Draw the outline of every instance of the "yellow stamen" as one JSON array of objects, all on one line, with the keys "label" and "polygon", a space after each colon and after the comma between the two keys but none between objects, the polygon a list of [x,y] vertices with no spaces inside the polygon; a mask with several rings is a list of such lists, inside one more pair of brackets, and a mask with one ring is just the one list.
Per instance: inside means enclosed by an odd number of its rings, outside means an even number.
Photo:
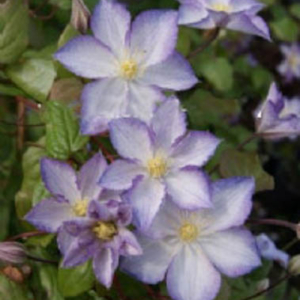
[{"label": "yellow stamen", "polygon": [[213,10],[221,12],[229,12],[231,9],[230,5],[219,3],[215,4],[212,7]]},{"label": "yellow stamen", "polygon": [[199,232],[197,227],[193,224],[189,223],[185,223],[184,226],[183,224],[179,230],[179,235],[182,241],[183,240],[185,242],[191,242],[195,240],[198,236]]},{"label": "yellow stamen", "polygon": [[288,62],[289,66],[293,67],[297,67],[299,64],[298,58],[297,55],[293,54],[291,54],[288,58]]},{"label": "yellow stamen", "polygon": [[101,239],[107,241],[111,240],[117,233],[117,229],[116,225],[112,222],[104,222],[101,221],[97,222],[96,226],[94,226],[93,231],[99,239]]},{"label": "yellow stamen", "polygon": [[73,210],[77,217],[82,217],[86,216],[89,200],[85,198],[81,200],[77,200],[73,207]]},{"label": "yellow stamen", "polygon": [[120,73],[121,71],[121,76],[126,79],[130,80],[134,79],[137,75],[138,71],[138,67],[137,63],[133,60],[125,60],[125,61],[121,63],[121,68]]},{"label": "yellow stamen", "polygon": [[165,161],[162,157],[158,156],[154,158],[149,160],[148,163],[148,171],[151,177],[152,177],[156,178],[161,177],[166,173],[167,169],[167,165]]}]

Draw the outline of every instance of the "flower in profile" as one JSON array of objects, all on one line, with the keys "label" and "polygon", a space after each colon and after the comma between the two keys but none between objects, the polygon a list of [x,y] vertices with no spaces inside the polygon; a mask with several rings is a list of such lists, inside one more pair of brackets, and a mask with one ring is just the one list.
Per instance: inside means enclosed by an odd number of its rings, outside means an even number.
[{"label": "flower in profile", "polygon": [[0,242],[0,262],[7,264],[20,264],[24,262],[26,258],[26,254],[25,249],[23,245],[17,242],[12,242],[6,241],[8,242]]},{"label": "flower in profile", "polygon": [[289,100],[283,97],[283,95],[279,92],[277,87],[275,83],[273,83],[270,88],[268,95],[265,101],[258,107],[254,113],[257,134],[265,139],[276,140],[287,137],[294,138],[300,134],[300,100],[295,98],[296,99]]},{"label": "flower in profile", "polygon": [[268,26],[261,17],[257,16],[257,14],[265,5],[254,0],[178,0],[181,4],[179,11],[179,24],[202,29],[225,28],[259,36],[264,38],[270,41],[270,36]]},{"label": "flower in profile", "polygon": [[150,125],[134,118],[122,118],[111,121],[109,125],[112,144],[123,159],[116,161],[109,166],[100,181],[101,185],[107,189],[124,190],[130,189],[124,197],[132,204],[135,224],[142,229],[149,227],[159,208],[166,194],[170,195],[173,202],[185,209],[192,210],[205,207],[210,207],[210,186],[206,175],[198,169],[204,165],[213,154],[220,141],[213,135],[208,132],[193,131],[187,132],[184,112],[181,110],[179,100],[171,98],[165,101],[156,111]]},{"label": "flower in profile", "polygon": [[93,259],[93,267],[96,277],[102,284],[108,288],[111,286],[114,273],[118,265],[120,255],[126,257],[143,254],[141,248],[134,235],[125,227],[131,223],[131,209],[129,205],[124,203],[113,200],[104,202],[96,201],[91,201],[88,208],[87,214],[85,218],[79,218],[64,222],[62,229],[63,238],[59,240],[59,247],[64,255],[62,266],[67,268],[79,265],[90,259]]},{"label": "flower in profile", "polygon": [[57,232],[64,221],[79,217],[86,217],[88,205],[91,200],[98,200],[119,199],[119,196],[108,191],[103,190],[98,184],[98,182],[106,168],[107,164],[102,154],[98,153],[83,165],[77,175],[70,165],[59,161],[46,158],[42,159],[41,164],[41,170],[42,178],[46,187],[52,195],[51,198],[43,200],[34,207],[25,217],[27,221],[35,226],[39,229],[48,232]]},{"label": "flower in profile", "polygon": [[278,72],[283,76],[284,76],[287,82],[289,82],[294,78],[300,78],[300,49],[299,45],[295,43],[290,46],[284,45],[281,46],[281,51],[284,57],[283,61],[281,63],[277,68]]},{"label": "flower in profile", "polygon": [[236,177],[217,181],[212,184],[212,208],[197,210],[192,212],[180,209],[170,201],[166,201],[157,215],[148,231],[143,235],[137,235],[143,250],[143,255],[130,258],[125,258],[121,265],[122,270],[149,284],[156,284],[166,278],[169,295],[176,300],[211,300],[215,298],[220,287],[221,279],[221,273],[229,277],[236,277],[246,274],[261,264],[254,238],[250,232],[242,227],[252,208],[251,198],[254,191],[254,179],[245,177]]},{"label": "flower in profile", "polygon": [[102,0],[96,7],[91,18],[91,28],[94,36],[80,36],[70,41],[55,54],[55,58],[71,71],[80,76],[95,80],[85,86],[82,95],[82,110],[81,131],[85,134],[95,134],[107,130],[107,124],[112,119],[127,116],[136,117],[146,121],[150,120],[157,103],[164,99],[163,90],[184,90],[193,86],[197,80],[188,62],[179,54],[175,50],[178,28],[177,24],[178,12],[171,10],[152,10],[141,13],[131,24],[131,16],[124,6],[113,0]]}]

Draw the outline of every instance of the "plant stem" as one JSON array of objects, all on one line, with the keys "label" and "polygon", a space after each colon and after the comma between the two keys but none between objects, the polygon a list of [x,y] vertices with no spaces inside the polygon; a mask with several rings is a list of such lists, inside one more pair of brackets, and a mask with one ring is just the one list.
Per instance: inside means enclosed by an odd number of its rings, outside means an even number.
[{"label": "plant stem", "polygon": [[27,232],[19,234],[15,236],[11,237],[6,240],[10,241],[14,241],[20,239],[32,237],[36,236],[40,236],[48,234],[48,233],[40,231],[33,231],[31,232]]},{"label": "plant stem", "polygon": [[235,149],[240,151],[244,149],[244,147],[256,138],[258,137],[256,133],[254,133],[242,142],[236,147],[237,148]]},{"label": "plant stem", "polygon": [[253,220],[251,219],[246,222],[259,225],[272,225],[276,226],[285,227],[290,229],[296,232],[297,232],[297,224],[289,222],[284,220],[270,219],[265,219]]},{"label": "plant stem", "polygon": [[53,264],[57,265],[59,263],[56,261],[54,261],[46,259],[36,257],[29,255],[27,255],[27,258],[34,261],[44,263]]}]

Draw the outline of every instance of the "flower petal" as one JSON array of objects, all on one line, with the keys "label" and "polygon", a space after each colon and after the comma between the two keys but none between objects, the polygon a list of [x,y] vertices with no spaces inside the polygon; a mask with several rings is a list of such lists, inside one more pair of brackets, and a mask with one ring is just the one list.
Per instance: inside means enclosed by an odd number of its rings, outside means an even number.
[{"label": "flower petal", "polygon": [[41,175],[46,187],[53,195],[58,197],[62,197],[66,200],[71,204],[82,197],[78,188],[76,174],[70,165],[53,159],[45,158],[41,160]]},{"label": "flower petal", "polygon": [[145,67],[156,64],[164,60],[174,51],[176,44],[178,27],[177,26],[177,19],[178,15],[176,11],[170,10],[151,10],[139,14],[132,24],[132,30],[130,40],[131,53],[136,54],[138,59],[140,58],[138,62],[143,64]]},{"label": "flower petal", "polygon": [[230,277],[237,277],[246,274],[261,265],[261,260],[260,260],[256,245],[255,240],[250,231],[240,228],[237,228],[214,233],[200,240],[199,241],[205,253],[220,272]]},{"label": "flower petal", "polygon": [[27,221],[33,225],[40,230],[53,233],[57,231],[64,221],[68,220],[74,217],[74,213],[70,204],[65,202],[60,202],[54,199],[47,199],[42,201],[32,208],[32,210],[23,218]]},{"label": "flower petal", "polygon": [[182,209],[193,210],[203,208],[207,208],[212,206],[211,201],[211,196],[210,185],[207,176],[196,168],[194,167],[188,167],[169,174],[168,174],[165,179],[166,180],[167,194],[171,196],[172,201]]},{"label": "flower petal", "polygon": [[102,154],[98,153],[95,155],[82,166],[78,175],[78,184],[81,190],[82,198],[87,198],[90,200],[97,200],[103,188],[99,185],[99,181],[105,170],[107,166],[107,163],[105,159]]},{"label": "flower petal", "polygon": [[146,164],[148,160],[152,158],[153,154],[153,149],[151,133],[148,128],[146,124],[138,119],[132,118],[119,118],[121,119],[112,120],[109,125],[111,141],[114,147],[118,152],[120,156],[128,159],[137,160]]},{"label": "flower petal", "polygon": [[141,247],[134,234],[130,231],[124,228],[120,228],[122,229],[119,229],[119,235],[121,242],[119,251],[120,255],[127,256],[133,256],[140,255],[144,252],[143,251]]},{"label": "flower petal", "polygon": [[193,247],[185,246],[174,258],[167,272],[167,286],[170,296],[175,300],[211,300],[215,298],[220,288],[221,280],[220,274],[219,274],[199,247]]},{"label": "flower petal", "polygon": [[64,256],[66,252],[67,252],[72,244],[73,240],[77,238],[75,237],[70,234],[65,230],[64,226],[61,226],[58,231],[57,240],[58,247],[60,251]]},{"label": "flower petal", "polygon": [[111,49],[112,52],[118,56],[124,51],[126,44],[126,36],[129,30],[130,26],[130,14],[123,5],[120,4],[115,1],[106,0],[102,0],[95,8],[91,20],[91,28],[96,38],[104,44]]},{"label": "flower petal", "polygon": [[202,167],[214,153],[217,147],[220,142],[220,140],[213,135],[208,132],[191,131],[182,139],[177,143],[173,145],[173,150],[172,157],[174,161],[172,166],[176,168],[181,168],[187,166],[195,166]]},{"label": "flower petal", "polygon": [[82,111],[81,130],[83,134],[96,134],[108,130],[108,122],[112,119],[124,116],[126,111],[127,103],[128,90],[126,82],[118,78],[112,79],[108,78],[100,81],[97,81],[87,84],[84,88],[81,96],[82,100]]},{"label": "flower petal", "polygon": [[112,53],[104,46],[98,41],[94,38],[90,36],[80,36],[75,38],[70,41],[64,46],[57,51],[54,56],[57,60],[67,68],[77,75],[80,76],[93,79],[107,77],[112,77],[116,73],[115,66],[115,59]]}]

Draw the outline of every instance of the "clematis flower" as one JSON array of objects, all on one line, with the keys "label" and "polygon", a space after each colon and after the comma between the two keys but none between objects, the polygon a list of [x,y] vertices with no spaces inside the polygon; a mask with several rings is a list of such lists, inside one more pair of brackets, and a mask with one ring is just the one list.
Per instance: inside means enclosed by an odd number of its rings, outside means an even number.
[{"label": "clematis flower", "polygon": [[15,242],[0,242],[0,262],[8,264],[20,264],[24,262],[26,258],[26,253],[25,248],[21,243]]},{"label": "clematis flower", "polygon": [[41,170],[42,178],[46,187],[53,196],[51,198],[43,200],[34,207],[25,217],[25,219],[39,229],[48,232],[57,232],[64,221],[72,219],[76,217],[84,217],[87,212],[88,205],[91,200],[97,200],[120,199],[116,193],[103,190],[97,183],[108,165],[102,155],[99,153],[85,163],[77,174],[70,165],[62,162],[46,158],[42,159],[41,164]]},{"label": "clematis flower", "polygon": [[132,204],[135,224],[142,229],[149,227],[161,204],[166,194],[171,195],[172,201],[183,208],[191,210],[210,206],[210,188],[206,175],[197,168],[203,166],[213,153],[220,141],[214,136],[208,132],[186,131],[185,115],[181,109],[179,101],[175,99],[168,99],[157,109],[149,127],[142,121],[132,118],[123,118],[111,121],[109,125],[111,142],[123,160],[118,160],[109,166],[100,181],[101,186],[108,189],[123,190],[130,189],[124,197]]},{"label": "clematis flower", "polygon": [[260,36],[270,41],[270,36],[268,26],[261,17],[257,16],[257,14],[265,5],[254,0],[178,0],[181,4],[179,11],[179,24],[202,29],[210,29],[219,27],[239,31],[250,34]]},{"label": "clematis flower", "polygon": [[261,264],[254,238],[249,231],[241,227],[250,213],[252,205],[251,199],[254,189],[254,179],[245,177],[237,177],[217,181],[212,184],[212,197],[213,207],[192,212],[180,209],[170,201],[166,201],[154,220],[146,235],[139,235],[138,239],[143,249],[143,255],[130,258],[125,258],[121,265],[122,270],[149,284],[156,284],[166,277],[167,287],[170,296],[176,300],[211,300],[215,298],[220,288],[221,280],[221,273],[229,277],[236,277],[246,274]]},{"label": "clematis flower", "polygon": [[287,82],[289,82],[294,78],[300,78],[300,49],[299,45],[295,43],[290,46],[290,47],[285,45],[281,46],[281,51],[284,57],[283,61],[281,63],[277,68],[278,72],[283,76],[284,76]]},{"label": "clematis flower", "polygon": [[171,10],[152,10],[141,13],[131,24],[130,13],[120,4],[112,0],[102,0],[95,9],[91,19],[91,28],[94,36],[80,36],[70,41],[55,54],[55,58],[77,75],[95,80],[85,86],[82,95],[82,110],[81,131],[85,134],[95,134],[107,130],[107,124],[112,119],[127,116],[136,117],[146,121],[150,120],[157,103],[164,99],[163,90],[172,90],[176,91],[188,89],[198,82],[189,64],[181,55],[174,51],[176,44],[178,27],[177,22],[178,12]]},{"label": "clematis flower", "polygon": [[300,100],[298,99],[289,100],[283,97],[283,95],[279,92],[277,87],[275,83],[273,83],[270,88],[268,95],[265,101],[258,107],[254,113],[255,120],[256,124],[256,131],[258,135],[266,139],[275,140],[287,137],[294,138],[300,134]]},{"label": "clematis flower", "polygon": [[90,259],[93,259],[93,267],[96,277],[102,284],[108,288],[111,286],[114,272],[117,268],[120,255],[126,257],[142,254],[142,250],[133,233],[126,229],[126,226],[130,224],[131,220],[131,210],[130,205],[113,200],[110,200],[105,202],[91,201],[89,205],[87,215],[83,218],[79,218],[64,222],[62,230],[63,238],[59,239],[59,246],[64,256],[62,266],[67,268],[79,265]]}]

